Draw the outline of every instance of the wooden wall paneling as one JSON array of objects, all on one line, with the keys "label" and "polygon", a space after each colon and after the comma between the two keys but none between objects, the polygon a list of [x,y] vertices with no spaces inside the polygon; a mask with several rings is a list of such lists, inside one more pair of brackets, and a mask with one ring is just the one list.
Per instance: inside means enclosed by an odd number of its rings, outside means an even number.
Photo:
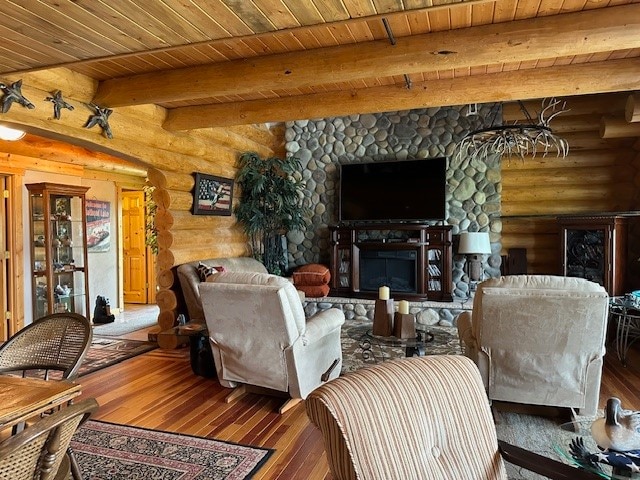
[{"label": "wooden wall paneling", "polygon": [[562,134],[562,137],[566,139],[569,144],[570,151],[587,150],[612,149],[625,148],[630,148],[634,142],[628,138],[601,138],[597,129],[596,132],[571,132]]},{"label": "wooden wall paneling", "polygon": [[[575,200],[569,203],[565,202],[560,202],[556,199],[536,202],[520,202],[514,201],[502,204],[502,216],[527,216],[550,215],[558,215],[570,213],[609,212],[622,211],[626,210],[618,199],[603,198],[598,200]],[[621,199],[625,202],[629,199]]]},{"label": "wooden wall paneling", "polygon": [[[587,95],[567,97],[563,97],[569,110],[566,114],[561,115],[552,120],[552,127],[555,129],[557,125],[563,123],[566,118],[571,117],[576,117],[593,115],[598,117],[604,114],[609,114],[618,113],[624,110],[628,95],[626,92],[617,92],[604,95]],[[516,120],[521,120],[525,118],[517,101],[503,104],[503,120],[509,122]],[[526,109],[532,114],[536,115],[540,110],[540,100],[528,100],[523,102]]]},{"label": "wooden wall paneling", "polygon": [[158,207],[170,210],[190,210],[193,205],[193,194],[189,192],[159,188],[157,188],[152,192],[152,197]]},{"label": "wooden wall paneling", "polygon": [[[8,225],[7,239],[11,246],[12,258],[8,274],[12,285],[13,296],[8,299],[8,301],[12,317],[9,323],[9,328],[8,335],[11,336],[24,327],[25,323],[25,313],[24,304],[25,298],[24,283],[25,279],[24,262],[24,232],[22,194],[24,187],[23,174],[14,174],[8,176],[8,184],[10,192],[8,207],[11,214],[7,219]],[[0,165],[0,172],[2,168]]]},{"label": "wooden wall paneling", "polygon": [[227,225],[223,225],[219,227],[203,230],[186,230],[164,231],[160,232],[158,236],[158,243],[160,247],[168,249],[177,246],[181,248],[193,247],[197,248],[205,244],[209,244],[218,242],[231,243],[243,240],[244,234],[240,226],[234,220],[229,217],[224,217],[228,219]]},{"label": "wooden wall paneling", "polygon": [[557,274],[558,262],[558,232],[556,218],[552,216],[532,217],[502,218],[502,250],[504,254],[510,248],[527,248],[527,272],[533,274]]},{"label": "wooden wall paneling", "polygon": [[84,167],[80,165],[73,165],[61,162],[57,162],[19,155],[4,153],[0,153],[0,168],[18,168],[22,170],[33,170],[58,174],[81,177],[84,172]]},{"label": "wooden wall paneling", "polygon": [[511,201],[530,202],[555,200],[569,204],[574,201],[607,199],[611,196],[616,196],[620,198],[632,198],[634,191],[634,186],[630,183],[617,185],[612,182],[605,184],[590,184],[582,185],[578,184],[548,185],[540,184],[532,188],[523,188],[516,190],[503,190],[502,195],[502,202],[509,203]]},{"label": "wooden wall paneling", "polygon": [[147,173],[145,168],[130,161],[120,158],[73,145],[66,142],[28,134],[19,142],[3,142],[1,149],[4,153],[50,161],[56,163],[61,163],[81,167],[127,175],[144,177]]}]

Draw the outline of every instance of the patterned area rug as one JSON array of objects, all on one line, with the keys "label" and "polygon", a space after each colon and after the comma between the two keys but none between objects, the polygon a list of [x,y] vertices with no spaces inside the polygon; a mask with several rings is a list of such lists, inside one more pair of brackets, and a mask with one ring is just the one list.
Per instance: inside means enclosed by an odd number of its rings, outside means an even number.
[{"label": "patterned area rug", "polygon": [[[373,338],[368,334],[372,327],[372,323],[355,322],[347,320],[343,326],[341,336],[343,359],[342,373],[351,372],[368,365],[395,358],[402,358],[406,356],[406,342],[397,340],[393,337],[388,337],[382,341],[378,338]],[[457,329],[453,327],[430,326],[425,329],[433,338],[424,344],[424,355],[458,354],[462,353],[457,333]],[[409,341],[409,347],[414,345]]]},{"label": "patterned area rug", "polygon": [[94,336],[92,343],[80,369],[79,376],[85,375],[128,359],[157,348],[156,344],[142,341],[107,338]]},{"label": "patterned area rug", "polygon": [[235,480],[250,479],[269,457],[273,451],[269,449],[245,446],[211,439],[164,432],[89,420],[75,433],[71,444],[85,479],[95,480],[138,479],[169,480]]}]

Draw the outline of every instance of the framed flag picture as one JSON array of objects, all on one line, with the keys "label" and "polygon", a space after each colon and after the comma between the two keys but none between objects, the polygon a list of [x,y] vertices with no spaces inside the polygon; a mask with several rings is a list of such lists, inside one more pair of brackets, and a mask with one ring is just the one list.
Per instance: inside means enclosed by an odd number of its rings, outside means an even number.
[{"label": "framed flag picture", "polygon": [[195,173],[195,182],[192,214],[197,215],[211,215],[230,216],[232,212],[233,179],[200,173]]}]

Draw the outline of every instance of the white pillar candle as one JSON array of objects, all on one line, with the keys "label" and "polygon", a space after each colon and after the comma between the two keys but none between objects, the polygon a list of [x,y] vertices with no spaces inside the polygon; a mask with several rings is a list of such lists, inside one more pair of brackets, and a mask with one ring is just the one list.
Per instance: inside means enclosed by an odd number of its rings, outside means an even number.
[{"label": "white pillar candle", "polygon": [[398,310],[400,314],[409,314],[409,302],[405,300],[401,300],[400,302],[399,300],[399,310]]},{"label": "white pillar candle", "polygon": [[381,286],[380,288],[379,286],[379,299],[382,300],[389,300],[390,296],[390,291],[389,287],[385,286]]}]

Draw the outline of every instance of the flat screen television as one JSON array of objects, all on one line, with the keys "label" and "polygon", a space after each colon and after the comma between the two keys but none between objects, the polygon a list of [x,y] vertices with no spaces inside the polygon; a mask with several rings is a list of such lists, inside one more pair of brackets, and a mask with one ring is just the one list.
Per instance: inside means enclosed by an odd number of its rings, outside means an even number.
[{"label": "flat screen television", "polygon": [[446,181],[447,159],[443,158],[367,163],[344,164],[340,166],[339,218],[341,222],[412,221],[444,220],[446,216]]}]

